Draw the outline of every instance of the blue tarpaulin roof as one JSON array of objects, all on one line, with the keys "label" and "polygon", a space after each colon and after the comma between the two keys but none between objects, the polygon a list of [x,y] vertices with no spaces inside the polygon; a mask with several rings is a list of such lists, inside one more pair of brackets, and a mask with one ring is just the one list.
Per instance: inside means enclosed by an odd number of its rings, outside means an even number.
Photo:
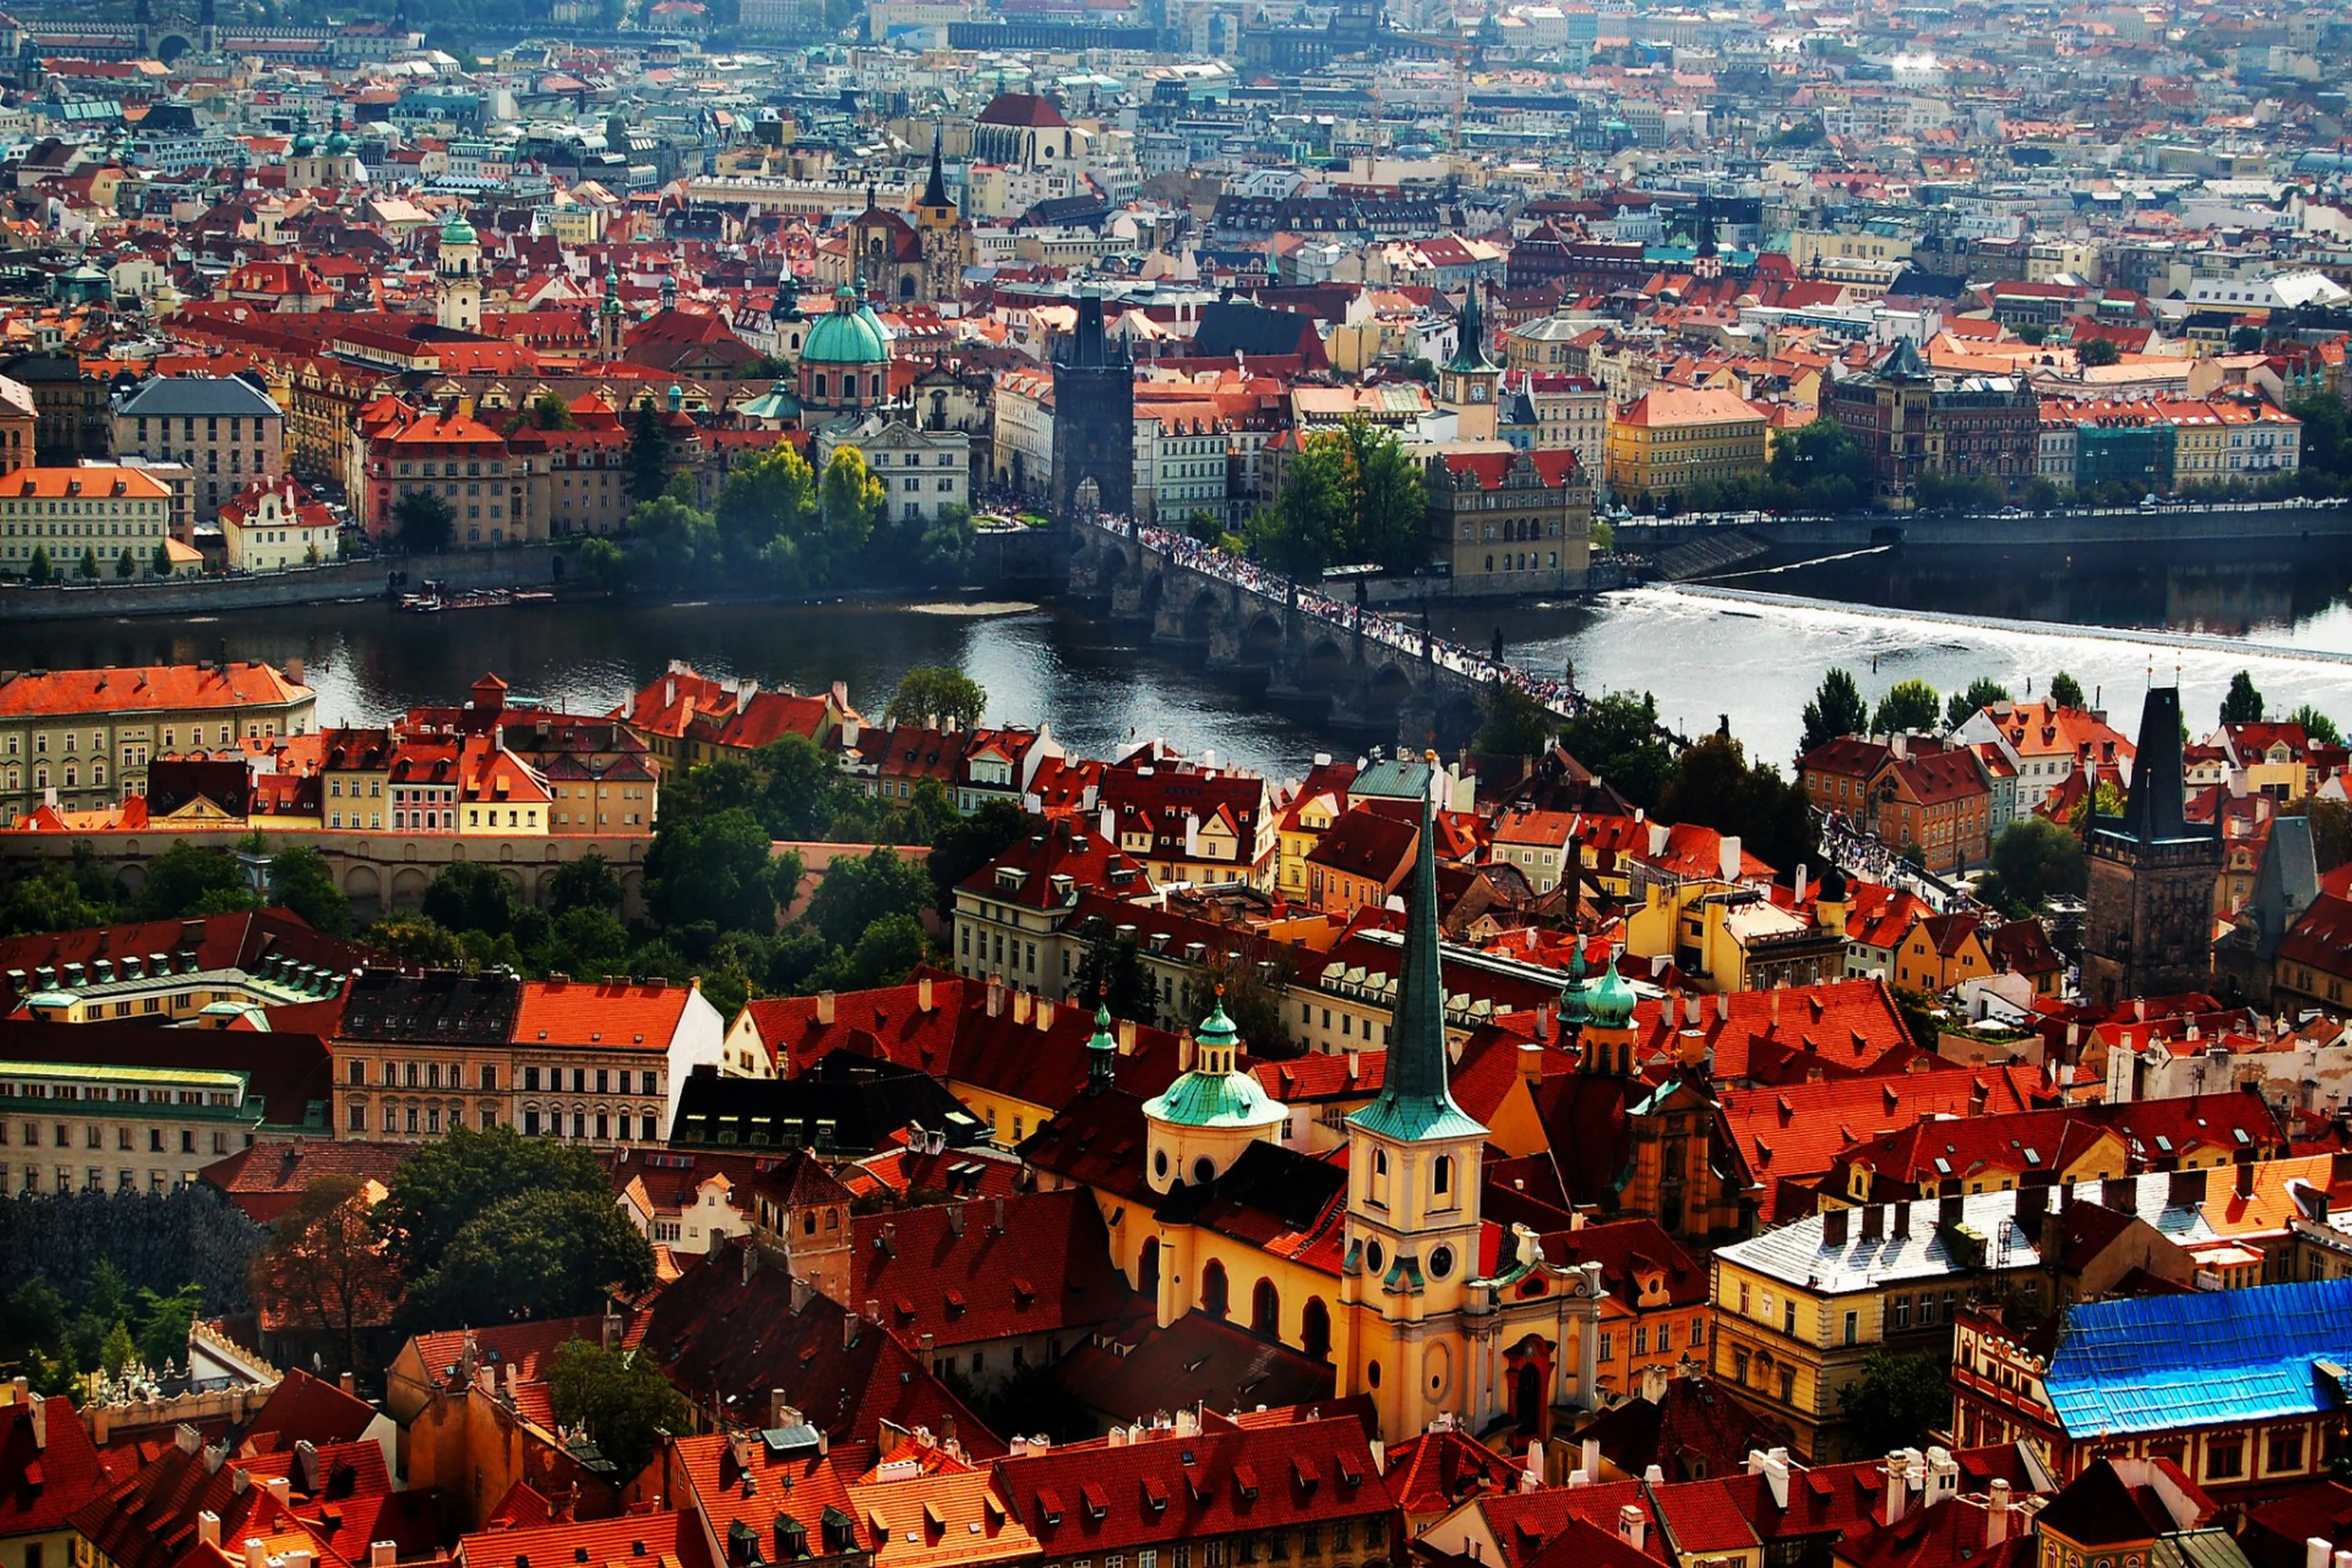
[{"label": "blue tarpaulin roof", "polygon": [[2072,1436],[2117,1435],[2314,1413],[2344,1405],[2336,1368],[2352,1368],[2352,1278],[2334,1280],[2089,1303],[2072,1308],[2044,1382],[2060,1425]]}]

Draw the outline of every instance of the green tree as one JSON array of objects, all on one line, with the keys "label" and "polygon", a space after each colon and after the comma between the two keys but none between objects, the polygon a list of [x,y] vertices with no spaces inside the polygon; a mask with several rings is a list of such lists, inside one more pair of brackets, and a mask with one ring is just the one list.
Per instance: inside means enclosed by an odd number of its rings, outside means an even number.
[{"label": "green tree", "polygon": [[807,459],[789,442],[782,442],[740,463],[730,472],[713,511],[718,531],[732,560],[748,561],[781,537],[793,542],[796,549],[814,516],[816,501],[816,477]]},{"label": "green tree", "polygon": [[606,1190],[596,1192],[537,1189],[499,1196],[459,1226],[436,1267],[415,1279],[400,1314],[405,1321],[420,1327],[572,1316],[597,1310],[609,1292],[633,1296],[650,1288],[656,1278],[651,1247]]},{"label": "green tree", "polygon": [[2263,721],[2264,710],[2263,698],[2252,682],[2250,672],[2242,669],[2233,676],[2220,710],[2220,721],[2224,725],[2255,723]]},{"label": "green tree", "polygon": [[29,582],[37,585],[50,583],[53,573],[53,567],[45,545],[37,544],[27,563],[26,574]]},{"label": "green tree", "polygon": [[930,956],[930,942],[917,916],[902,912],[883,917],[859,932],[854,945],[840,952],[819,972],[823,989],[858,990],[902,984],[915,965]]},{"label": "green tree", "polygon": [[1070,996],[1076,1003],[1106,1005],[1114,1017],[1147,1023],[1157,1016],[1157,997],[1153,981],[1142,960],[1139,946],[1134,940],[1116,937],[1106,923],[1098,921],[1083,950]]},{"label": "green tree", "polygon": [[946,823],[936,834],[923,869],[933,889],[933,903],[942,921],[953,921],[955,889],[1034,830],[1031,821],[1015,804],[1002,799],[987,801],[973,815]]},{"label": "green tree", "polygon": [[802,857],[796,850],[787,850],[772,856],[770,866],[769,879],[772,897],[780,911],[789,911],[796,900],[805,869]]},{"label": "green tree", "polygon": [[2303,468],[2336,481],[2352,476],[2352,413],[2339,397],[2330,394],[2316,393],[2291,403],[2287,411],[2302,422]]},{"label": "green tree", "polygon": [[701,920],[714,921],[721,928],[769,934],[773,931],[775,912],[770,876],[771,836],[751,811],[735,808],[703,816],[678,816],[666,812],[646,858],[645,900],[655,921],[665,928],[683,927]]},{"label": "green tree", "polygon": [[567,910],[553,917],[547,938],[535,949],[534,967],[543,973],[561,973],[582,976],[623,973],[628,969],[629,932],[617,917],[607,910],[583,906]]},{"label": "green tree", "polygon": [[2080,364],[2087,368],[2112,366],[2120,361],[2121,352],[2118,346],[2110,340],[2095,338],[2074,345],[2075,354]]},{"label": "green tree", "polygon": [[1645,808],[1654,807],[1675,770],[1674,755],[1665,741],[1653,694],[1610,693],[1591,702],[1565,726],[1561,740],[1571,756],[1608,782],[1632,804]]},{"label": "green tree", "polygon": [[583,1147],[546,1139],[527,1139],[509,1125],[478,1131],[458,1125],[445,1138],[422,1145],[394,1170],[373,1219],[387,1261],[403,1279],[415,1280],[441,1268],[461,1230],[503,1198],[531,1194],[573,1194],[600,1198],[610,1205],[612,1189],[594,1154]]},{"label": "green tree", "polygon": [[86,581],[96,581],[100,575],[100,564],[94,547],[86,547],[77,568],[77,574]]},{"label": "green tree", "polygon": [[136,576],[137,563],[134,554],[127,546],[119,552],[116,563],[115,574],[118,579],[128,580]]},{"label": "green tree", "polygon": [[1989,874],[1979,882],[1979,898],[2015,915],[2030,913],[2052,897],[2079,897],[2087,889],[2087,864],[2080,839],[2063,826],[2041,816],[2028,816],[2013,820],[1992,844]]},{"label": "green tree", "polygon": [[479,931],[493,936],[511,932],[522,905],[514,886],[493,867],[474,861],[455,861],[443,868],[425,889],[421,901],[422,915],[452,932]]},{"label": "green tree", "polygon": [[900,679],[885,710],[883,722],[889,725],[919,725],[936,721],[967,731],[976,727],[987,705],[986,689],[954,667],[920,665],[909,668]]},{"label": "green tree", "polygon": [[1788,501],[1807,510],[1851,510],[1869,503],[1875,478],[1871,454],[1857,438],[1834,418],[1823,416],[1783,436],[1776,442],[1769,470],[1770,479],[1789,490]]},{"label": "green tree", "polygon": [[551,389],[533,399],[529,408],[529,422],[531,428],[543,431],[572,430],[579,427],[570,406],[562,395]]},{"label": "green tree", "polygon": [[1283,485],[1273,511],[1255,514],[1244,530],[1250,552],[1268,566],[1292,578],[1318,581],[1326,568],[1339,560],[1346,545],[1347,494],[1343,458],[1339,437],[1328,434],[1309,437],[1286,468]]},{"label": "green tree", "polygon": [[1373,562],[1394,574],[1420,571],[1428,562],[1426,491],[1422,468],[1406,455],[1397,433],[1352,416],[1339,429],[1345,554],[1352,560]]},{"label": "green tree", "polygon": [[662,417],[650,396],[641,397],[632,415],[628,442],[625,457],[627,495],[636,503],[647,503],[661,498],[668,485],[673,467],[672,444]]},{"label": "green tree", "polygon": [[656,1365],[635,1351],[608,1350],[574,1338],[558,1351],[549,1381],[551,1399],[557,1420],[567,1427],[580,1427],[620,1476],[635,1477],[656,1456],[666,1436],[688,1432],[692,1414],[686,1401]]},{"label": "green tree", "polygon": [[2335,721],[2307,701],[2290,713],[2286,721],[2302,727],[2310,742],[2327,746],[2340,746],[2343,742],[2341,732]]},{"label": "green tree", "polygon": [[1948,699],[1945,715],[1947,729],[1957,729],[1985,708],[2011,700],[2007,689],[1989,677],[1979,676],[1972,680],[1965,690],[1953,693]]},{"label": "green tree", "polygon": [[598,590],[609,594],[619,593],[631,585],[629,552],[613,540],[600,537],[593,537],[582,541],[576,553],[581,574]]},{"label": "green tree", "polygon": [[361,1317],[379,1293],[383,1266],[362,1179],[353,1174],[335,1173],[312,1179],[273,1226],[269,1247],[251,1264],[250,1289],[254,1299],[279,1318],[338,1338],[341,1353],[339,1370],[355,1369],[360,1365],[357,1338]]},{"label": "green tree", "polygon": [[916,544],[915,558],[919,563],[922,581],[950,587],[972,582],[978,556],[978,533],[969,507],[950,502],[939,507],[937,517],[925,528]]},{"label": "green tree", "polygon": [[882,481],[871,472],[860,449],[852,446],[836,447],[826,464],[820,486],[819,505],[822,531],[817,558],[822,567],[814,574],[820,581],[832,582],[836,573],[862,553],[882,517],[888,500]]},{"label": "green tree", "polygon": [[1856,1453],[1883,1453],[1926,1445],[1929,1433],[1945,1427],[1950,1420],[1951,1402],[1943,1359],[1926,1352],[1901,1353],[1883,1349],[1872,1352],[1864,1361],[1858,1382],[1839,1391],[1839,1405],[1848,1424],[1847,1445]]},{"label": "green tree", "polygon": [[1261,1059],[1286,1059],[1299,1054],[1291,1037],[1283,1004],[1292,974],[1286,960],[1274,960],[1270,971],[1262,972],[1255,963],[1213,953],[1207,962],[1194,970],[1182,994],[1182,1022],[1188,1028],[1206,1018],[1220,1004],[1237,1027],[1244,1051]]},{"label": "green tree", "polygon": [[2050,681],[2048,699],[2053,707],[2078,710],[2086,708],[2085,695],[2078,681],[2068,672],[2062,670]]},{"label": "green tree", "polygon": [[674,495],[663,494],[634,507],[629,525],[634,543],[629,554],[631,568],[648,586],[675,589],[718,579],[723,568],[721,538],[711,516]]},{"label": "green tree", "polygon": [[1937,691],[1924,680],[1914,679],[1898,682],[1882,697],[1873,715],[1872,729],[1874,733],[1889,734],[1931,731],[1937,726],[1944,707]]},{"label": "green tree", "polygon": [[1740,838],[1744,849],[1778,869],[1790,869],[1811,858],[1818,848],[1817,831],[1801,785],[1785,778],[1769,763],[1748,763],[1741,743],[1725,733],[1704,737],[1685,751],[1676,772],[1663,791],[1655,808],[1662,820],[1701,825]]},{"label": "green tree", "polygon": [[433,490],[418,489],[404,492],[394,503],[391,514],[394,534],[402,549],[413,553],[435,553],[446,550],[454,539],[457,518],[452,505]]},{"label": "green tree", "polygon": [[722,811],[739,809],[757,814],[762,804],[762,784],[759,774],[746,759],[730,756],[694,765],[662,788],[661,814],[664,819],[707,816]]},{"label": "green tree", "polygon": [[2305,804],[2317,868],[2324,873],[2352,860],[2352,804],[2310,797]]},{"label": "green tree", "polygon": [[804,735],[787,734],[760,749],[752,758],[752,771],[761,779],[758,811],[764,827],[772,838],[804,840],[823,837],[856,798],[856,790],[830,756]]},{"label": "green tree", "polygon": [[1833,668],[1826,672],[1813,700],[1804,708],[1800,755],[1808,753],[1839,737],[1864,734],[1868,723],[1868,711],[1853,675],[1842,668]]},{"label": "green tree", "polygon": [[325,858],[317,848],[306,846],[278,850],[270,858],[268,872],[271,900],[289,910],[323,934],[340,938],[350,935],[352,924],[349,901],[336,883]]},{"label": "green tree", "polygon": [[0,936],[79,930],[113,923],[122,913],[118,906],[120,891],[108,867],[99,861],[89,840],[76,841],[68,858],[18,863],[0,888]]},{"label": "green tree", "polygon": [[608,912],[618,909],[624,897],[624,888],[617,872],[601,852],[591,851],[560,867],[546,879],[547,900],[551,911],[559,915],[575,910],[591,910]]},{"label": "green tree", "polygon": [[147,1367],[159,1371],[168,1365],[184,1368],[189,1362],[189,1338],[194,1319],[204,1305],[204,1288],[191,1282],[172,1292],[163,1295],[149,1288],[140,1290],[140,1322],[133,1335],[140,1359]]},{"label": "green tree", "polygon": [[147,862],[145,880],[132,904],[132,915],[138,920],[155,921],[191,917],[215,909],[238,907],[234,900],[243,900],[245,908],[252,903],[241,867],[226,849],[179,840]]},{"label": "green tree", "polygon": [[428,968],[457,968],[466,963],[466,952],[457,936],[438,922],[420,913],[398,912],[384,914],[369,926],[360,939],[367,945],[412,965]]},{"label": "green tree", "polygon": [[1473,750],[1487,755],[1537,757],[1548,754],[1559,734],[1561,721],[1537,700],[1515,685],[1495,681],[1480,696],[1485,720],[1473,742]]},{"label": "green tree", "polygon": [[803,920],[835,947],[850,948],[870,926],[896,915],[919,916],[932,890],[922,868],[893,849],[877,846],[864,856],[835,859],[812,894]]},{"label": "green tree", "polygon": [[158,541],[150,563],[150,570],[155,576],[167,577],[173,574],[174,566],[167,542]]},{"label": "green tree", "polygon": [[137,1347],[125,1321],[117,1318],[104,1339],[98,1353],[99,1363],[110,1377],[119,1377],[126,1367],[137,1359]]}]

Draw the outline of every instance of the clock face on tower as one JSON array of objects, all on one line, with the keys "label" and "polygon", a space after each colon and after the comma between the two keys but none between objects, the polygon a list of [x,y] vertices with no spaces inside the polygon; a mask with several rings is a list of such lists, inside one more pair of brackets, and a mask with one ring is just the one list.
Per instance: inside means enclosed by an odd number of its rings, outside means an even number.
[{"label": "clock face on tower", "polygon": [[1470,401],[1476,403],[1483,403],[1486,397],[1486,387],[1482,384],[1474,384],[1470,388]]}]

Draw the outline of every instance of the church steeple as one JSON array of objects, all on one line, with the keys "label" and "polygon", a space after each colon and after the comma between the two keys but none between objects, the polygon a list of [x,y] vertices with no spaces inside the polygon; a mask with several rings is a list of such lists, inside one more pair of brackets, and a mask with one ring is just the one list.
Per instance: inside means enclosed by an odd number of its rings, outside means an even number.
[{"label": "church steeple", "polygon": [[1465,439],[1494,439],[1497,429],[1496,403],[1503,370],[1486,357],[1486,328],[1478,282],[1470,284],[1458,321],[1459,344],[1454,355],[1439,369],[1439,404],[1456,414],[1458,437]]},{"label": "church steeple", "polygon": [[933,148],[931,152],[927,182],[920,197],[919,206],[930,211],[936,211],[950,205],[945,188],[942,161],[942,128],[935,122]]},{"label": "church steeple", "polygon": [[1403,1142],[1485,1136],[1486,1129],[1462,1110],[1450,1095],[1434,856],[1434,804],[1424,793],[1397,992],[1382,1089],[1370,1104],[1348,1117],[1349,1124]]}]

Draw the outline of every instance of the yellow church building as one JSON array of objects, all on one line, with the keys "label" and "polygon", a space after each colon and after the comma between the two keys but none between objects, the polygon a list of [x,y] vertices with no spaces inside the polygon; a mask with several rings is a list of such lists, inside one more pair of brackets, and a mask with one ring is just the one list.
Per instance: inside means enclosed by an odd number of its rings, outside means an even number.
[{"label": "yellow church building", "polygon": [[[1239,1063],[1244,1042],[1220,1004],[1196,1029],[1189,1068],[1161,1093],[1143,1101],[1115,1088],[1108,1071],[1023,1148],[1042,1185],[1087,1185],[1102,1209],[1117,1261],[1138,1290],[1153,1298],[1163,1328],[1194,1311],[1230,1321],[1334,1369],[1337,1394],[1368,1398],[1389,1441],[1421,1433],[1441,1414],[1499,1444],[1551,1435],[1554,1411],[1592,1407],[1603,1289],[1599,1270],[1549,1262],[1535,1231],[1483,1217],[1481,1164],[1489,1130],[1461,1110],[1449,1089],[1431,805],[1424,800],[1383,1085],[1375,1099],[1346,1117],[1344,1142],[1312,1153],[1281,1143],[1286,1112]],[[1605,1000],[1631,1014],[1632,992],[1619,989]],[[1106,1062],[1116,1047],[1104,1033],[1097,1040]]]}]

